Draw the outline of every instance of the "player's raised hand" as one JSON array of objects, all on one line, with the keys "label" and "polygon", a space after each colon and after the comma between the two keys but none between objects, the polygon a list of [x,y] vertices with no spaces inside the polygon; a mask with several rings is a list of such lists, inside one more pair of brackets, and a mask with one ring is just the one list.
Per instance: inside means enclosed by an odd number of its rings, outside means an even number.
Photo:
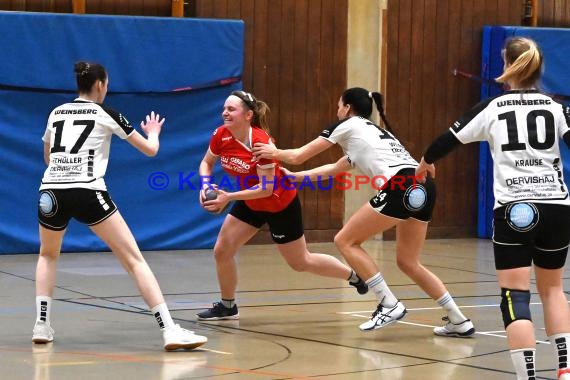
[{"label": "player's raised hand", "polygon": [[160,134],[161,128],[165,121],[164,117],[161,121],[159,114],[152,111],[151,114],[146,116],[146,122],[144,119],[141,123],[141,128],[147,136],[151,134]]}]

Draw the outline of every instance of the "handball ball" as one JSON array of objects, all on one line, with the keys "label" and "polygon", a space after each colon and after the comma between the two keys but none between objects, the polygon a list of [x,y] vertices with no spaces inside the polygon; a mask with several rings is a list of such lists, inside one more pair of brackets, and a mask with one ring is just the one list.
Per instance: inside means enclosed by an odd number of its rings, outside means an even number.
[{"label": "handball ball", "polygon": [[[216,190],[212,188],[207,188],[204,192],[205,201],[208,201],[217,199],[218,194]],[[209,211],[210,213],[215,214],[219,214],[225,211],[229,205],[229,203],[227,203],[225,207],[217,211]]]},{"label": "handball ball", "polygon": [[213,200],[217,199],[217,195],[218,197],[216,190],[212,188],[207,188],[204,193],[205,199],[207,201]]}]

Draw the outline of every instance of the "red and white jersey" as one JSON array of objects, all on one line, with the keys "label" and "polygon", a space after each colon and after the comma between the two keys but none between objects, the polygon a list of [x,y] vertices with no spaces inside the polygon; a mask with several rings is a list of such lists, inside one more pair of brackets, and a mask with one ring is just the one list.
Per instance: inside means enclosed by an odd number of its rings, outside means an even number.
[{"label": "red and white jersey", "polygon": [[235,139],[229,129],[224,126],[220,126],[214,131],[210,142],[209,149],[210,153],[220,158],[221,165],[224,170],[233,177],[237,177],[239,184],[242,189],[249,188],[256,186],[264,186],[264,181],[257,176],[257,168],[259,167],[263,169],[274,168],[275,177],[274,182],[273,192],[271,196],[264,198],[253,199],[243,201],[253,210],[260,211],[275,212],[283,210],[294,198],[296,194],[296,190],[292,184],[281,173],[278,161],[274,160],[262,159],[255,162],[251,148],[258,142],[268,144],[272,138],[262,129],[257,127],[251,127],[249,131],[249,146]]},{"label": "red and white jersey", "polygon": [[71,102],[58,106],[50,113],[42,140],[50,144],[50,161],[42,179],[40,190],[45,189],[82,188],[106,191],[106,186],[103,178],[106,172],[112,135],[116,134],[122,139],[127,138],[135,130],[128,121],[120,114],[104,106],[85,99],[78,98]]},{"label": "red and white jersey", "polygon": [[381,187],[400,170],[406,168],[416,168],[418,164],[396,137],[386,130],[380,129],[368,119],[362,117],[354,116],[347,119],[338,121],[321,132],[320,136],[333,143],[339,144],[349,159],[352,166],[357,167],[360,171],[371,179],[378,176],[384,177],[377,180],[376,186]]},{"label": "red and white jersey", "polygon": [[559,145],[561,139],[570,129],[570,111],[549,97],[536,91],[519,91],[513,90],[499,96],[482,101],[453,124],[450,130],[462,144],[478,141],[488,141],[494,164],[494,184],[495,208],[510,202],[519,201],[529,201],[543,203],[570,204],[568,193],[563,177],[563,170]]}]

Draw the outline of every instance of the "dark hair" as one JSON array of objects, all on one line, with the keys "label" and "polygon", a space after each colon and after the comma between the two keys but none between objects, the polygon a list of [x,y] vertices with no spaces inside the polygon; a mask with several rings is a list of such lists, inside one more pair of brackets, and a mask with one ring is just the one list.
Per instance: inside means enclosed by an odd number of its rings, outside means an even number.
[{"label": "dark hair", "polygon": [[369,119],[372,113],[372,103],[375,103],[381,119],[384,124],[384,126],[388,131],[393,132],[391,127],[388,122],[384,112],[383,103],[383,96],[378,92],[370,92],[364,88],[354,87],[344,91],[341,97],[343,104],[351,106],[354,114]]},{"label": "dark hair", "polygon": [[75,63],[74,68],[76,75],[77,88],[80,93],[86,93],[90,92],[93,86],[97,80],[104,82],[107,78],[107,73],[105,69],[101,64],[82,61]]},{"label": "dark hair", "polygon": [[506,40],[502,53],[505,61],[510,66],[505,69],[502,75],[495,79],[501,84],[511,80],[518,82],[521,86],[526,88],[531,87],[540,79],[543,59],[540,49],[532,39],[523,37],[513,37]]},{"label": "dark hair", "polygon": [[238,97],[249,109],[253,111],[254,117],[253,115],[252,125],[261,128],[269,134],[269,119],[270,109],[268,105],[264,102],[255,98],[252,94],[244,91],[233,91],[231,95]]}]

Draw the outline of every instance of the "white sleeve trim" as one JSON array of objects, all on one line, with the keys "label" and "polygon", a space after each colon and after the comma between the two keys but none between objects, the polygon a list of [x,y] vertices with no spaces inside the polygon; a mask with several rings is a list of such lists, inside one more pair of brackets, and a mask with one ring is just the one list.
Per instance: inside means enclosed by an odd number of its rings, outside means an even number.
[{"label": "white sleeve trim", "polygon": [[262,169],[270,169],[275,167],[277,165],[274,163],[269,163],[271,164],[260,165],[258,164],[257,166]]}]

